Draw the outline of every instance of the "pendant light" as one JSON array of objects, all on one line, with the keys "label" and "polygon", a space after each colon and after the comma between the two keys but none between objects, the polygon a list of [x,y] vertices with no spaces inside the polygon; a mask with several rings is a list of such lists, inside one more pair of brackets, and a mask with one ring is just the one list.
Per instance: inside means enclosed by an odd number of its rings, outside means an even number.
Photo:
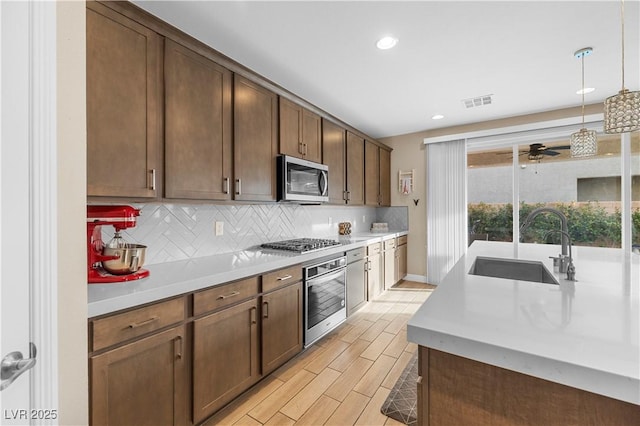
[{"label": "pendant light", "polygon": [[640,129],[640,91],[630,91],[624,87],[624,0],[621,0],[621,7],[622,35],[622,88],[618,94],[605,99],[604,128],[605,133],[611,134],[631,132]]},{"label": "pendant light", "polygon": [[582,84],[581,88],[582,100],[582,128],[577,132],[570,135],[570,149],[571,157],[582,157],[593,156],[597,154],[597,136],[595,131],[586,129],[584,125],[584,108],[585,104],[584,99],[585,90],[584,77],[584,58],[592,53],[593,50],[590,46],[579,50],[574,53],[575,58],[581,59],[582,67]]}]

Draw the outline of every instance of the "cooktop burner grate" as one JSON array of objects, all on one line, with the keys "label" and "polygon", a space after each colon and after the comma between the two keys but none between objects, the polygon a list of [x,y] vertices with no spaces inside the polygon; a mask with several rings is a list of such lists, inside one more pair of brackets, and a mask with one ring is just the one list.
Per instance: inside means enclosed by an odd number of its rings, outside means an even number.
[{"label": "cooktop burner grate", "polygon": [[260,246],[263,248],[277,250],[281,250],[299,253],[305,253],[324,249],[341,245],[341,243],[332,239],[308,238],[300,238],[298,239],[294,239],[268,243],[265,243]]}]

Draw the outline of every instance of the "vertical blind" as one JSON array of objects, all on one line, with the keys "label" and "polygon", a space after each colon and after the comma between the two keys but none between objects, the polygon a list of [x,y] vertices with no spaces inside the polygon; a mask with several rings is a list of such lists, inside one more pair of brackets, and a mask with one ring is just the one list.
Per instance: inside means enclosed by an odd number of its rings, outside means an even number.
[{"label": "vertical blind", "polygon": [[430,144],[426,148],[427,163],[427,282],[437,285],[466,251],[467,241],[466,165],[467,161],[465,140],[443,142]]}]

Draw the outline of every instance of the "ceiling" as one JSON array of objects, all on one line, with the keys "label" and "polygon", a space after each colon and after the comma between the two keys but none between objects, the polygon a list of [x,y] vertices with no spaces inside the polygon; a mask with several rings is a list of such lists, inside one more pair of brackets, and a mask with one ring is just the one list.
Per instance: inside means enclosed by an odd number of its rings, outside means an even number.
[{"label": "ceiling", "polygon": [[[593,54],[585,58],[585,85],[597,89],[584,97],[587,104],[601,102],[621,89],[621,33],[620,2],[616,1],[514,1],[373,1],[231,1],[133,1],[139,6],[372,137],[377,138],[581,105],[581,97],[575,93],[581,86],[581,62],[573,52],[584,47],[593,47]],[[626,0],[625,5],[625,86],[631,90],[640,90],[640,0]],[[376,39],[390,33],[400,40],[394,49],[383,51],[375,47]],[[492,104],[467,109],[462,100],[492,94]],[[431,120],[434,114],[445,115],[442,120]]]}]

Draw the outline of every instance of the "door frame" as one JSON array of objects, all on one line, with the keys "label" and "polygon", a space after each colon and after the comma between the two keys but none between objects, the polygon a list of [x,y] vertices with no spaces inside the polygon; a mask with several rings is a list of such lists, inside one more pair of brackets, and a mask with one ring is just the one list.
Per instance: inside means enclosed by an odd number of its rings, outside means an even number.
[{"label": "door frame", "polygon": [[[58,416],[58,305],[57,198],[57,49],[56,2],[29,1],[23,4],[28,10],[28,26],[19,29],[11,36],[18,40],[28,40],[28,64],[20,65],[28,75],[29,85],[28,101],[29,107],[28,119],[29,135],[28,139],[29,151],[28,159],[29,175],[29,238],[30,254],[28,275],[30,292],[30,340],[37,345],[37,362],[29,375],[31,409],[55,410]],[[57,424],[56,419],[31,419],[41,424]],[[13,141],[1,141],[9,144]]]}]

